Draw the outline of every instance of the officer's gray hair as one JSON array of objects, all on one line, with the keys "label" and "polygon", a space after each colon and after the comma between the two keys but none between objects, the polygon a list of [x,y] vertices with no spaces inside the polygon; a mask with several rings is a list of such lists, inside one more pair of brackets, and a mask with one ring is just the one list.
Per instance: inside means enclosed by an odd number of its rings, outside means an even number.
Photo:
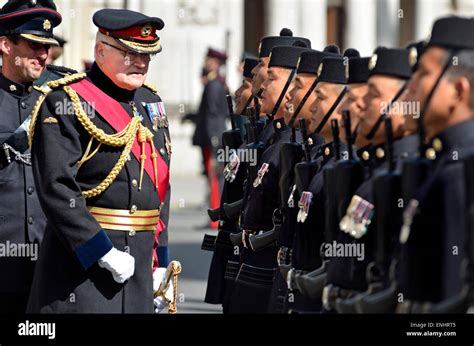
[{"label": "officer's gray hair", "polygon": [[[112,44],[113,44],[114,39],[100,32],[97,32],[96,37],[95,43],[96,45],[101,42],[106,42]],[[105,49],[112,49],[112,48],[106,45],[103,45],[107,48]],[[94,52],[94,56],[96,60],[96,57],[97,59],[95,49]]]},{"label": "officer's gray hair", "polygon": [[[452,60],[452,66],[448,69],[446,73],[446,77],[451,81],[457,78],[461,77],[465,77],[469,81],[470,87],[470,99],[469,106],[471,110],[474,110],[474,50],[463,50],[455,54]],[[444,59],[446,62],[449,56],[450,55],[446,54],[446,58]]]}]

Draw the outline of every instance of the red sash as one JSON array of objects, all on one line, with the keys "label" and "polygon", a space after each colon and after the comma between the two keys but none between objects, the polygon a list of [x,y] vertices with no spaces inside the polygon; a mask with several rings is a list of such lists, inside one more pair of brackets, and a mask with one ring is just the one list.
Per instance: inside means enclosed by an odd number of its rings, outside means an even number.
[{"label": "red sash", "polygon": [[[131,119],[130,116],[120,104],[86,79],[80,81],[72,84],[69,86],[76,91],[82,98],[100,114],[102,118],[118,132],[124,129],[129,123]],[[159,154],[157,156],[158,182],[158,190],[157,192],[161,202],[164,203],[169,183],[169,169],[166,163]],[[153,168],[150,145],[145,145],[147,158],[145,161],[144,169],[152,181],[156,185]],[[132,147],[132,152],[139,163],[140,161],[141,149],[136,139]],[[157,235],[166,227],[160,219],[157,229]]]}]

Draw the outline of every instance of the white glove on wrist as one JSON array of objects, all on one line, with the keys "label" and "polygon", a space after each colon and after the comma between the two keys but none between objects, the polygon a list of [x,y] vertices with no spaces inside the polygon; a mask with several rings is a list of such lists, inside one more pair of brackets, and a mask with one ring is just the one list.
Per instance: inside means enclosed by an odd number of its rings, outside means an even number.
[{"label": "white glove on wrist", "polygon": [[131,277],[134,273],[135,265],[135,261],[134,257],[127,253],[122,251],[117,250],[116,248],[112,248],[109,252],[102,257],[98,262],[99,266],[108,270],[111,272],[114,280],[119,283],[123,283]]},{"label": "white glove on wrist", "polygon": [[[171,278],[169,285],[164,294],[164,296],[159,296],[154,299],[155,313],[160,313],[168,306],[168,302],[173,300],[173,281]],[[166,268],[157,268],[153,273],[153,291],[156,292],[159,288],[161,283],[165,278]]]}]

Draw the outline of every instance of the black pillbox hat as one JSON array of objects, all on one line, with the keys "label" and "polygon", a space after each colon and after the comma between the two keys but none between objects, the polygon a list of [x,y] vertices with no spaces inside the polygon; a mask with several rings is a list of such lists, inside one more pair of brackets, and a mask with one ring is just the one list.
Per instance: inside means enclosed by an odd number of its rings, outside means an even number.
[{"label": "black pillbox hat", "polygon": [[346,75],[345,71],[346,71],[344,58],[340,56],[331,56],[329,57],[324,57],[318,69],[318,78],[319,82],[325,82],[337,84],[346,84]]},{"label": "black pillbox hat", "polygon": [[304,42],[307,47],[311,49],[311,43],[309,39],[300,37],[294,37],[292,31],[289,29],[285,28],[280,31],[280,36],[267,36],[262,38],[260,43],[259,52],[259,58],[269,57],[272,50],[275,46],[292,46],[295,42],[300,41]]},{"label": "black pillbox hat", "polygon": [[268,67],[281,67],[289,69],[296,69],[297,67],[300,56],[302,53],[309,50],[309,48],[302,47],[296,46],[277,46],[272,49],[269,62]]},{"label": "black pillbox hat", "polygon": [[252,78],[253,76],[251,71],[252,71],[254,67],[258,64],[258,59],[254,58],[245,58],[244,62],[243,73],[243,77]]},{"label": "black pillbox hat", "polygon": [[409,79],[411,75],[412,69],[409,62],[409,52],[405,49],[378,47],[368,62],[369,73],[369,77],[376,75],[384,75],[404,79]]}]

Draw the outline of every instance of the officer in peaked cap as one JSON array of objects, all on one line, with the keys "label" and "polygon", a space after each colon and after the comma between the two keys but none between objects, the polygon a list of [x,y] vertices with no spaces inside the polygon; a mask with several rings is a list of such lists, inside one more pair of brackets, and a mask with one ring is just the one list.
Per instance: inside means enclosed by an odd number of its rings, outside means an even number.
[{"label": "officer in peaked cap", "polygon": [[[34,278],[27,311],[38,313],[64,312],[75,313],[152,313],[154,308],[163,309],[169,297],[165,298],[156,291],[163,278],[163,271],[152,267],[157,237],[166,228],[169,208],[169,164],[171,152],[167,119],[163,104],[155,88],[145,83],[151,57],[162,50],[157,31],[165,26],[161,19],[129,10],[105,9],[94,13],[93,20],[98,27],[95,48],[95,62],[88,74],[75,74],[47,84],[52,89],[33,117],[33,168],[35,180],[42,182],[37,188],[41,204],[48,216],[48,223]],[[84,110],[83,104],[92,105]],[[60,103],[65,107],[55,107]]]},{"label": "officer in peaked cap", "polygon": [[420,148],[420,154],[431,163],[426,165],[426,178],[418,184],[414,175],[403,174],[403,180],[410,184],[417,183],[415,191],[411,191],[412,200],[405,205],[403,226],[400,233],[401,253],[399,261],[398,282],[404,300],[397,306],[398,312],[451,312],[445,308],[450,305],[442,303],[448,300],[458,301],[464,282],[461,262],[464,257],[466,240],[465,233],[466,188],[463,164],[463,159],[471,152],[474,145],[474,122],[472,118],[473,111],[474,37],[465,33],[472,33],[474,29],[474,19],[452,16],[441,18],[434,23],[430,39],[425,45],[423,54],[418,58],[418,67],[411,79],[408,88],[409,97],[421,103],[421,109],[418,120],[426,145]]},{"label": "officer in peaked cap", "polygon": [[0,106],[3,112],[0,120],[0,243],[7,246],[25,246],[29,252],[16,256],[1,256],[0,261],[0,271],[4,277],[0,284],[0,313],[25,313],[35,262],[43,236],[46,220],[39,203],[31,166],[31,158],[28,146],[28,138],[30,115],[38,98],[43,97],[41,92],[33,87],[33,82],[44,72],[49,47],[58,43],[53,37],[53,30],[61,21],[61,17],[52,1],[15,0],[7,2],[0,11],[0,37],[3,65],[0,77]]}]

